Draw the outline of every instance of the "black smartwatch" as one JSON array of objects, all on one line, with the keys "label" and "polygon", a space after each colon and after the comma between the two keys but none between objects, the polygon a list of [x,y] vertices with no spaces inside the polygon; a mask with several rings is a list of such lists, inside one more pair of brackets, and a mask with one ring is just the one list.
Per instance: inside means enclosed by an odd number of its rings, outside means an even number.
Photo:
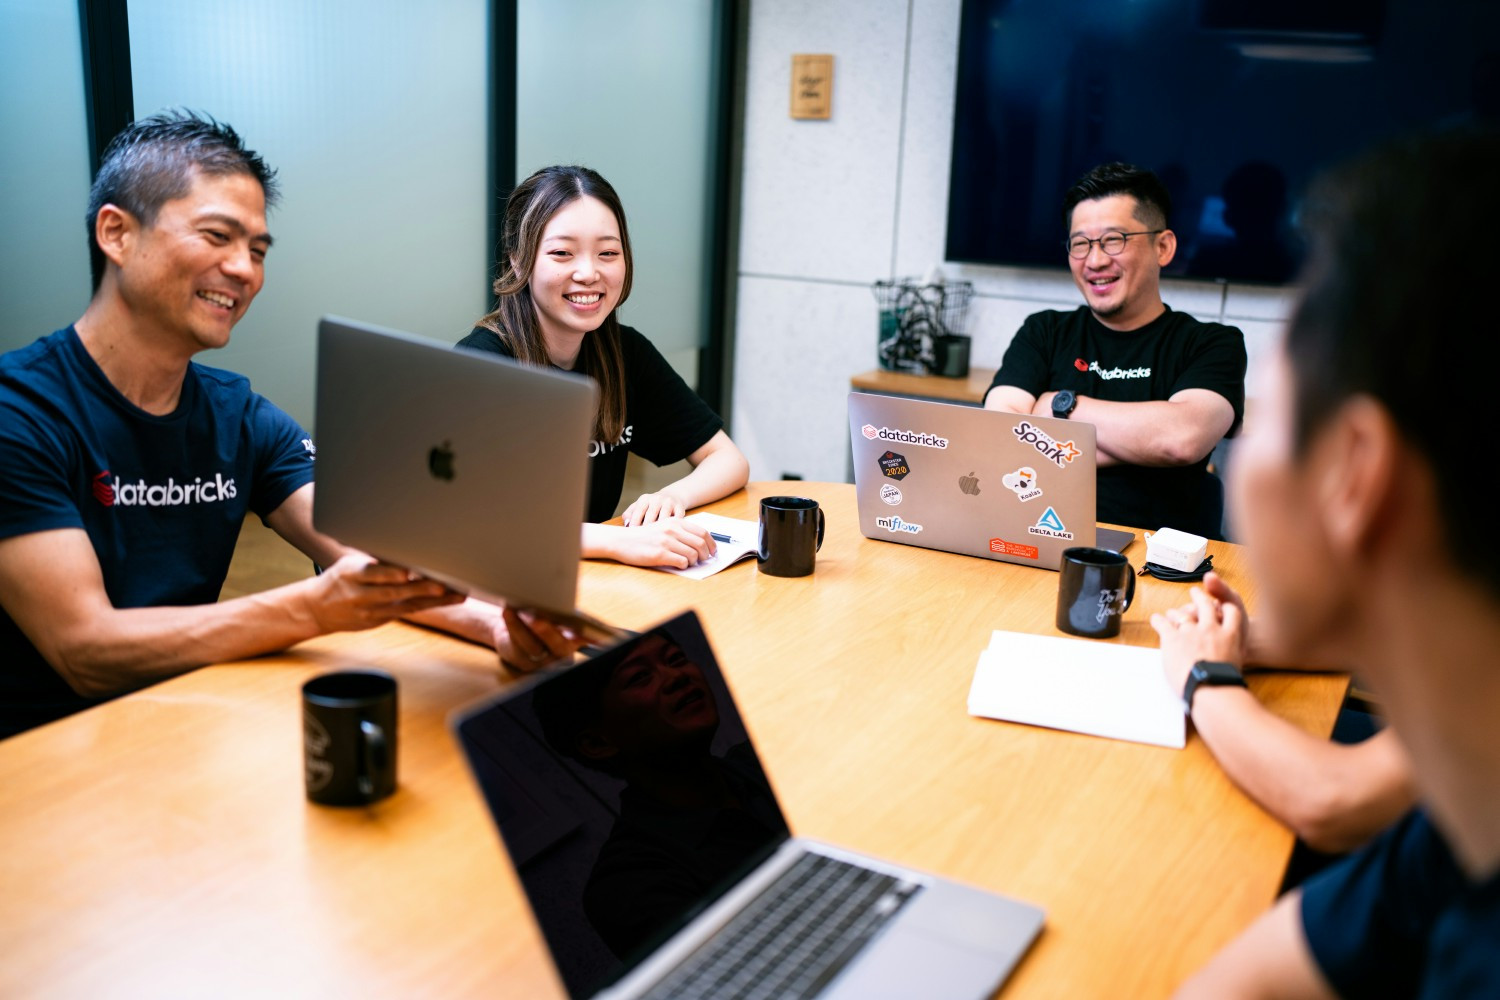
[{"label": "black smartwatch", "polygon": [[1199,686],[1233,686],[1248,687],[1238,667],[1229,662],[1199,660],[1195,663],[1189,673],[1183,692],[1183,705],[1185,714],[1190,715],[1194,696]]},{"label": "black smartwatch", "polygon": [[1068,418],[1077,405],[1077,398],[1072,391],[1064,389],[1056,392],[1051,404],[1052,413],[1055,418],[1064,419]]}]

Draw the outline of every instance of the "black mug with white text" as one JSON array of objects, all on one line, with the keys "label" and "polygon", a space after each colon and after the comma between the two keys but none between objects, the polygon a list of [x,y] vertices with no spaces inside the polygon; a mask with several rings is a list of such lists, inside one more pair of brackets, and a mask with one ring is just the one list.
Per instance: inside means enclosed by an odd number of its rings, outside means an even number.
[{"label": "black mug with white text", "polygon": [[1056,623],[1059,630],[1088,638],[1110,638],[1120,633],[1121,617],[1133,599],[1136,583],[1134,570],[1125,556],[1113,550],[1085,547],[1071,547],[1064,550],[1061,558]]},{"label": "black mug with white text", "polygon": [[302,688],[305,787],[308,799],[322,805],[369,805],[392,794],[396,787],[396,764],[397,682],[390,674],[371,670],[347,670],[324,674],[307,681]]}]

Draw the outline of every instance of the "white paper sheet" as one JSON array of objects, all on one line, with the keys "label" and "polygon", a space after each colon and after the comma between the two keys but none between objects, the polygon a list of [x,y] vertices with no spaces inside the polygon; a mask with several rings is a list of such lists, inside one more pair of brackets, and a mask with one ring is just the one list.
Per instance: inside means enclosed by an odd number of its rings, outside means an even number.
[{"label": "white paper sheet", "polygon": [[687,568],[655,567],[665,572],[697,579],[702,579],[715,574],[740,560],[757,554],[759,542],[759,521],[735,519],[707,512],[698,512],[686,516],[684,520],[696,522],[715,534],[727,537],[728,541],[716,538],[716,552],[712,557]]},{"label": "white paper sheet", "polygon": [[1164,678],[1159,650],[1079,639],[995,631],[988,648],[981,654],[969,692],[968,711],[973,715],[1180,749],[1185,745],[1186,722],[1179,697],[1170,690]]}]

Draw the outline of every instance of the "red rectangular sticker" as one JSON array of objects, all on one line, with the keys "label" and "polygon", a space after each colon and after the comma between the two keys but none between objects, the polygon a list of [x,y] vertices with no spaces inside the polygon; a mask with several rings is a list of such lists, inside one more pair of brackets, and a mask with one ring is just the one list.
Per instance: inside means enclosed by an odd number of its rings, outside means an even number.
[{"label": "red rectangular sticker", "polygon": [[991,538],[989,545],[990,549],[993,553],[1007,555],[1035,560],[1039,558],[1039,549],[1033,546],[1010,542],[997,538]]}]

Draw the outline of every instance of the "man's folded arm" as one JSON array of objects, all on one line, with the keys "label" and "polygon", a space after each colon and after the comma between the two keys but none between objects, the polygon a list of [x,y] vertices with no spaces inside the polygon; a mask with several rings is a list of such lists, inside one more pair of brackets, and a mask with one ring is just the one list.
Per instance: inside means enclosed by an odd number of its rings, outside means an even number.
[{"label": "man's folded arm", "polygon": [[988,390],[984,399],[984,407],[991,410],[1024,414],[1031,414],[1037,397],[1016,386],[1006,385],[995,385]]},{"label": "man's folded arm", "polygon": [[[1212,389],[1181,389],[1167,400],[1120,402],[1080,395],[1069,419],[1094,424],[1102,464],[1105,455],[1118,462],[1144,466],[1176,466],[1193,464],[1207,456],[1230,429],[1234,419],[1234,409],[1227,399]],[[1047,392],[1036,399],[1034,413],[1050,417],[1053,393]]]}]

